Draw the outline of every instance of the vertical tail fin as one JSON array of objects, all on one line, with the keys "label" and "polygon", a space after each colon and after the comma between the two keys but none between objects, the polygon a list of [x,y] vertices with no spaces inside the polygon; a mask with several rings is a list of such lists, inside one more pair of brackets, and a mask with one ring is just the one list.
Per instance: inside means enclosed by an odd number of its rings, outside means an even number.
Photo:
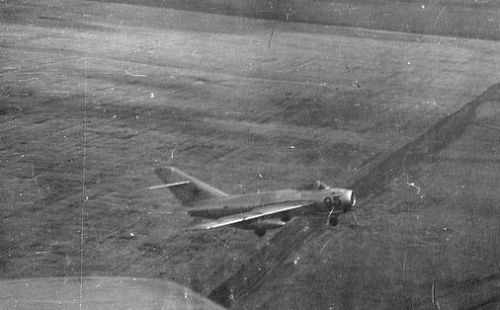
[{"label": "vertical tail fin", "polygon": [[229,195],[222,191],[187,174],[174,167],[165,167],[156,169],[155,172],[160,179],[165,185],[160,187],[167,187],[171,192],[184,206],[188,206],[198,201],[220,197],[226,197]]}]

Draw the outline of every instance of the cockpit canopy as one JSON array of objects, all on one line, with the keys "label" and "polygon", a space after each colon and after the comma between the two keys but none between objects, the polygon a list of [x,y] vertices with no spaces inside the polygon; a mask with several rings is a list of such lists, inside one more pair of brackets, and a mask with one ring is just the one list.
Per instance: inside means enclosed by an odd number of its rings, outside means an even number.
[{"label": "cockpit canopy", "polygon": [[310,191],[316,191],[323,190],[331,188],[330,187],[324,183],[318,180],[317,181],[306,184],[300,187],[299,190]]}]

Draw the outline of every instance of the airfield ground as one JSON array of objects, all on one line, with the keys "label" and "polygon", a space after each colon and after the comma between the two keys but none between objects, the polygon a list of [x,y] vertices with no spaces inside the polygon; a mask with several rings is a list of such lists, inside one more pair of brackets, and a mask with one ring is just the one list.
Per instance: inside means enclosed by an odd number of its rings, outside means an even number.
[{"label": "airfield ground", "polygon": [[[441,309],[496,307],[499,302],[499,206],[498,177],[500,152],[499,103],[500,58],[498,42],[269,21],[142,6],[86,1],[5,1],[0,4],[0,278],[72,276],[123,276],[166,279],[183,284],[230,307],[267,309],[426,308],[432,305],[432,287]],[[328,228],[321,217],[295,220],[289,226],[258,239],[252,232],[229,228],[202,233],[185,233],[182,229],[198,221],[187,216],[167,192],[141,190],[159,182],[152,170],[171,164],[225,191],[235,193],[298,187],[318,179],[335,186],[354,186],[361,194],[356,214],[343,216],[338,227]]]}]

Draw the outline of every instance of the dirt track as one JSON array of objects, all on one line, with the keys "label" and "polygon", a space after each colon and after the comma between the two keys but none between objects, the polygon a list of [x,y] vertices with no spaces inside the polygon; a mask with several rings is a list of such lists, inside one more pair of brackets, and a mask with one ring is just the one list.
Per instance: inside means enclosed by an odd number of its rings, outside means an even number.
[{"label": "dirt track", "polygon": [[[264,21],[164,9],[80,1],[2,3],[0,54],[1,64],[0,149],[1,278],[95,275],[137,276],[174,280],[208,296],[250,270],[261,270],[252,281],[251,287],[237,288],[231,301],[245,308],[348,308],[427,307],[430,288],[434,282],[439,304],[473,306],[499,299],[488,289],[496,285],[498,240],[497,182],[498,142],[497,101],[482,97],[477,113],[463,114],[476,120],[466,128],[456,126],[454,113],[499,80],[498,42],[403,34],[297,24],[277,24],[269,49],[271,23]],[[153,168],[172,164],[230,193],[296,187],[319,178],[330,185],[355,186],[364,198],[355,214],[345,217],[336,229],[326,227],[322,218],[297,219],[291,226],[258,240],[251,232],[226,229],[203,234],[183,233],[180,229],[193,223],[166,192],[149,192],[140,189],[158,183]],[[418,158],[404,152],[420,149]]]},{"label": "dirt track", "polygon": [[[348,187],[356,191],[361,204],[368,204],[382,193],[388,192],[390,183],[405,177],[409,180],[408,169],[414,175],[419,173],[429,159],[434,162],[439,153],[451,144],[460,141],[464,133],[474,131],[469,127],[482,121],[477,119],[478,110],[485,104],[490,106],[482,111],[500,111],[500,83],[490,87],[481,95],[454,113],[433,125],[422,135],[400,147],[381,155],[354,175]],[[271,240],[269,245],[253,255],[251,260],[246,264],[233,276],[211,292],[210,298],[226,306],[238,308],[265,304],[267,308],[274,308],[276,298],[275,294],[268,300],[263,300],[261,292],[266,290],[266,280],[276,281],[276,275],[298,274],[310,272],[301,268],[293,267],[283,263],[291,256],[297,256],[295,264],[300,257],[301,249],[330,233],[325,230],[324,219],[297,220],[283,229]],[[440,300],[440,304],[455,309],[459,307],[465,309],[496,304],[500,297],[495,288],[499,285],[498,274],[494,273],[478,281],[463,285],[462,288],[452,287],[436,294],[435,298]],[[426,290],[414,286],[411,291],[402,291],[403,296],[409,300],[414,299],[408,306],[422,308],[433,308],[433,302],[429,303]],[[438,209],[443,201],[442,197],[428,196],[415,182],[405,182],[417,190],[417,194],[421,194],[419,204],[425,204],[428,209],[432,203]],[[341,299],[341,307],[351,308],[356,304],[360,305],[359,296],[352,295]],[[420,243],[419,246],[426,246],[427,239],[419,236],[416,229],[413,243]],[[399,304],[390,297],[383,301],[387,307],[399,307]],[[485,254],[490,268],[498,268],[495,258]],[[423,280],[435,286],[436,274],[431,274]],[[496,179],[496,169],[492,174],[482,170],[482,177]],[[323,281],[312,280],[313,283],[335,282],[329,276]],[[472,253],[467,253],[457,260],[468,260]],[[434,262],[430,265],[439,264],[440,258],[433,257]],[[499,137],[485,140],[494,144]],[[440,240],[438,236],[434,236],[433,243]],[[481,186],[487,188],[487,182],[481,182]],[[430,259],[430,257],[421,256],[417,259]],[[342,272],[343,266],[339,266],[337,272]],[[410,206],[416,202],[404,202]],[[350,229],[358,229],[353,223]],[[480,249],[483,254],[489,248]],[[403,191],[396,193],[396,198]],[[491,243],[485,243],[487,248]],[[488,123],[493,122],[490,117]],[[325,265],[331,264],[323,261]],[[447,276],[458,276],[451,274]],[[296,300],[294,306],[298,305]]]}]

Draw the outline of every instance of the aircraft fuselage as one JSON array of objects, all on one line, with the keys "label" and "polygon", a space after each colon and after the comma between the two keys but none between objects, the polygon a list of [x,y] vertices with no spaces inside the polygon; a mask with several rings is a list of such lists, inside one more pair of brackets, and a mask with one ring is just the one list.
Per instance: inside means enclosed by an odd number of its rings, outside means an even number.
[{"label": "aircraft fuselage", "polygon": [[254,230],[257,235],[263,236],[267,230],[282,227],[295,216],[328,213],[328,225],[336,226],[338,214],[348,211],[357,204],[353,190],[340,188],[331,188],[318,180],[310,190],[293,190],[289,189],[274,191],[268,191],[239,195],[230,195],[173,167],[165,167],[154,170],[164,184],[162,187],[168,188],[178,201],[186,208],[189,215],[213,220],[192,226],[187,230],[202,230],[228,226]]},{"label": "aircraft fuselage", "polygon": [[221,198],[206,200],[201,203],[193,205],[188,212],[191,216],[214,219],[226,216],[250,211],[256,208],[271,205],[290,204],[290,202],[297,203],[303,202],[309,206],[296,211],[289,215],[291,216],[311,214],[327,213],[331,211],[331,207],[325,206],[325,198],[329,197],[333,199],[334,196],[342,196],[344,190],[331,188],[326,190],[310,191],[286,190],[272,191],[238,195]]}]

